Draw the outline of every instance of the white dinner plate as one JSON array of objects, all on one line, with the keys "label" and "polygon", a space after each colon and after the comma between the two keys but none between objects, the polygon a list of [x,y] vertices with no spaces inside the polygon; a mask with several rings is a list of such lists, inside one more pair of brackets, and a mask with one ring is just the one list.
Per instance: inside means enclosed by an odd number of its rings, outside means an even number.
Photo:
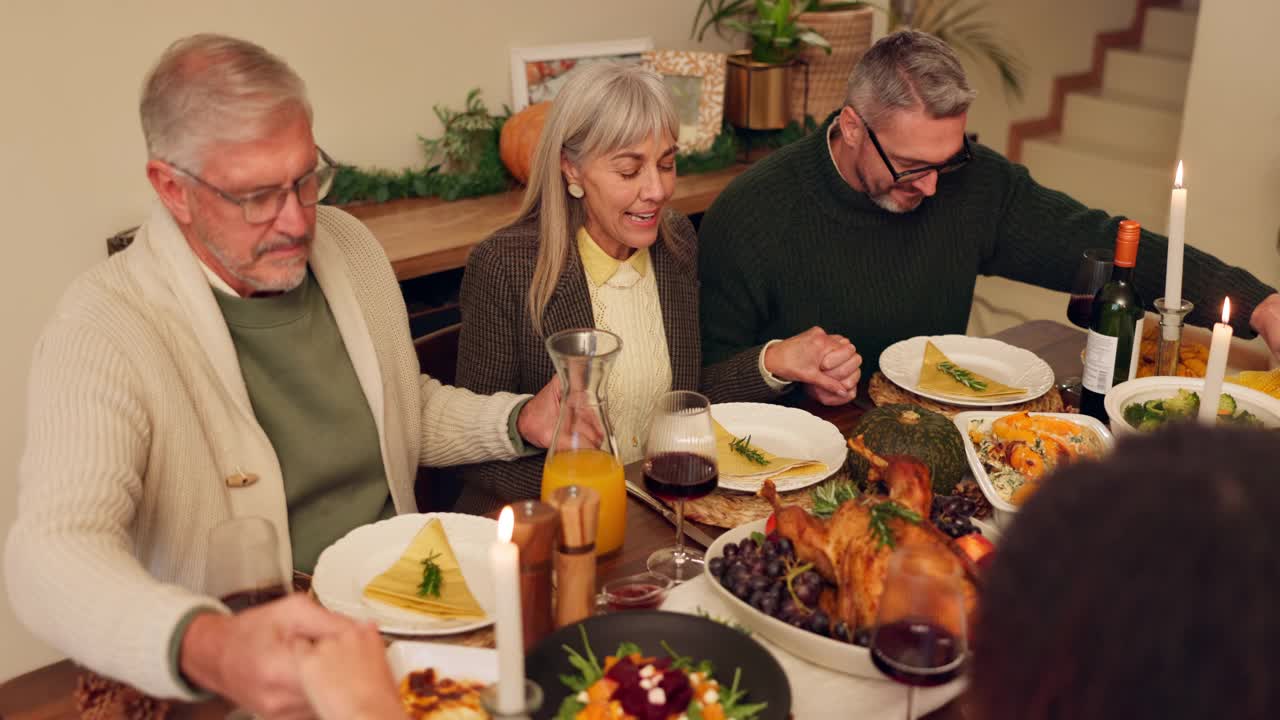
[{"label": "white dinner plate", "polygon": [[[316,566],[312,586],[318,600],[329,609],[359,620],[375,622],[383,633],[413,636],[446,635],[474,630],[491,624],[495,605],[492,581],[488,565],[488,549],[497,536],[497,522],[484,517],[453,513],[404,514],[356,528],[321,553]],[[444,619],[395,607],[363,596],[363,589],[372,579],[392,566],[422,527],[433,517],[440,520],[460,566],[468,587],[486,615],[479,619]]]},{"label": "white dinner plate", "polygon": [[[834,425],[798,408],[759,403],[726,403],[712,405],[710,413],[729,432],[737,437],[750,436],[752,445],[765,449],[776,456],[819,461],[826,465],[826,470],[774,482],[778,492],[797,490],[820,482],[836,472],[843,466],[847,453],[844,437]],[[720,476],[719,488],[756,493],[763,483],[763,479],[739,480]]]},{"label": "white dinner plate", "polygon": [[450,644],[413,641],[395,641],[387,649],[387,657],[393,676],[397,683],[411,672],[434,667],[438,676],[460,681],[471,681],[489,684],[497,682],[499,674],[497,651],[492,649],[468,647]]},{"label": "white dinner plate", "polygon": [[[1041,396],[1054,385],[1054,372],[1047,363],[1032,352],[990,338],[976,338],[960,335],[919,336],[893,344],[882,353],[880,360],[880,370],[888,379],[907,391],[950,405],[973,407],[997,407],[1027,402]],[[926,341],[931,341],[955,364],[1009,386],[1028,388],[1026,393],[996,400],[957,397],[930,392],[918,388]]]}]

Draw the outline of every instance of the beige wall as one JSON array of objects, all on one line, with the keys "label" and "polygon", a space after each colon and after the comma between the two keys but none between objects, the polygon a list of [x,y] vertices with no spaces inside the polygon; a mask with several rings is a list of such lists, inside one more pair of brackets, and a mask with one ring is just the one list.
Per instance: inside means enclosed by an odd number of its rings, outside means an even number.
[{"label": "beige wall", "polygon": [[[460,104],[469,88],[479,86],[492,109],[509,101],[508,51],[509,47],[651,36],[658,47],[694,47],[688,37],[694,3],[690,0],[537,0],[321,2],[293,0],[216,2],[7,2],[0,38],[4,112],[0,112],[0,192],[3,202],[9,275],[0,302],[6,339],[0,374],[7,412],[0,420],[0,465],[12,479],[23,442],[24,389],[32,343],[60,293],[75,275],[105,255],[103,238],[142,219],[152,194],[143,176],[144,153],[136,113],[137,92],[145,69],[174,38],[197,31],[219,31],[250,38],[285,56],[308,82],[316,110],[316,136],[329,152],[346,161],[398,168],[420,160],[416,135],[437,133],[432,103]],[[16,624],[4,593],[0,593],[0,681],[50,661],[56,656]],[[14,482],[0,483],[0,533],[7,533],[15,512]]]},{"label": "beige wall", "polygon": [[1188,191],[1187,240],[1229,262],[1245,267],[1271,286],[1280,286],[1280,160],[1280,88],[1269,71],[1275,67],[1274,29],[1280,25],[1280,4],[1272,0],[1203,0],[1200,7],[1194,58],[1188,88],[1179,154],[1186,163]]}]

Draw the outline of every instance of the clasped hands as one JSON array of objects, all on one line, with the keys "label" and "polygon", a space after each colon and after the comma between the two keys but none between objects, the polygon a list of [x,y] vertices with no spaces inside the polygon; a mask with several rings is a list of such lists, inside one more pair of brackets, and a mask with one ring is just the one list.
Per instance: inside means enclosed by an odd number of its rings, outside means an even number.
[{"label": "clasped hands", "polygon": [[775,376],[783,380],[803,383],[806,394],[823,404],[831,406],[845,404],[854,399],[861,376],[862,358],[851,341],[844,336],[827,334],[822,328],[815,326],[804,332],[769,346],[765,354],[764,362],[766,369]]}]

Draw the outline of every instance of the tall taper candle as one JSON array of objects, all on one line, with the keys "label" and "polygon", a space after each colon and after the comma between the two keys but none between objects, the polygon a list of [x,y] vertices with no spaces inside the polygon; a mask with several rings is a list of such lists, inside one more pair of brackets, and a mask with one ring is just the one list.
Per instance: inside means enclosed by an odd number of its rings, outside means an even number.
[{"label": "tall taper candle", "polygon": [[1187,197],[1187,191],[1183,183],[1183,164],[1179,162],[1172,191],[1168,227],[1168,243],[1164,300],[1167,307],[1178,308],[1181,303],[1181,295],[1185,233],[1185,224]]},{"label": "tall taper candle", "polygon": [[1223,322],[1214,325],[1209,357],[1207,363],[1204,387],[1200,397],[1200,406],[1198,417],[1199,423],[1212,426],[1216,423],[1217,413],[1233,331],[1229,324],[1230,310],[1230,302],[1228,297],[1223,304]]},{"label": "tall taper candle", "polygon": [[510,506],[503,508],[499,517],[497,538],[489,551],[496,609],[495,622],[496,643],[499,657],[499,672],[497,700],[499,713],[516,714],[525,710],[525,676],[518,547],[512,541],[514,526],[514,513]]}]

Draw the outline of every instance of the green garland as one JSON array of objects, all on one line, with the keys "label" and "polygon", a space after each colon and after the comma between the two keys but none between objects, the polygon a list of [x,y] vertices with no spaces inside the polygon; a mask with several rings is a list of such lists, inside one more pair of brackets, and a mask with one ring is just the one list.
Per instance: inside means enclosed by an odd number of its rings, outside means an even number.
[{"label": "green garland", "polygon": [[[479,154],[470,165],[471,172],[448,172],[444,170],[445,162],[404,169],[398,172],[376,168],[367,170],[349,165],[341,165],[335,177],[333,188],[323,202],[338,205],[361,202],[381,203],[399,199],[437,197],[449,201],[504,192],[512,188],[513,180],[500,159],[499,136],[508,115],[492,117],[492,128],[481,130],[467,129],[474,139],[471,145]],[[727,168],[736,163],[744,146],[779,148],[798,140],[818,127],[813,117],[807,116],[803,124],[793,121],[783,130],[765,131],[740,130],[726,123],[708,151],[678,155],[677,168],[680,176],[711,172]],[[430,147],[433,141],[424,140],[424,147]],[[468,107],[472,105],[473,95],[468,95]]]}]

